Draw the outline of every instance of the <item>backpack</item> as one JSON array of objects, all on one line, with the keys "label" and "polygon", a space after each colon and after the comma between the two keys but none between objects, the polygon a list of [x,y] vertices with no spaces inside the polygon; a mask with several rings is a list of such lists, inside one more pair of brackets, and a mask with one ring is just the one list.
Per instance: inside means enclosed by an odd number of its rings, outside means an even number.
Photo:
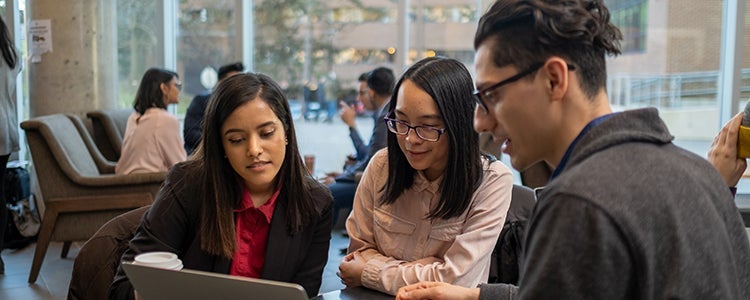
[{"label": "backpack", "polygon": [[20,249],[25,247],[35,240],[40,228],[40,217],[33,202],[34,198],[30,191],[30,179],[28,170],[20,167],[6,169],[5,179],[3,183],[5,192],[6,206],[0,208],[6,210],[7,216],[7,223],[5,228],[0,228],[6,232],[3,238],[2,248],[7,249]]},{"label": "backpack", "polygon": [[30,188],[30,176],[28,171],[26,168],[18,167],[8,168],[7,167],[3,183],[4,187],[4,197],[6,200],[6,204],[15,204],[20,200],[29,198],[31,193]]},{"label": "backpack", "polygon": [[527,220],[505,222],[491,257],[490,275],[488,281],[490,283],[504,283],[518,285],[520,265],[523,260],[523,251],[524,233]]},{"label": "backpack", "polygon": [[525,240],[525,232],[528,220],[536,203],[534,191],[526,187],[518,185],[513,185],[510,207],[508,211],[506,219],[491,256],[491,262],[488,283],[504,283],[517,285],[520,277],[520,272],[524,254],[523,247]]}]

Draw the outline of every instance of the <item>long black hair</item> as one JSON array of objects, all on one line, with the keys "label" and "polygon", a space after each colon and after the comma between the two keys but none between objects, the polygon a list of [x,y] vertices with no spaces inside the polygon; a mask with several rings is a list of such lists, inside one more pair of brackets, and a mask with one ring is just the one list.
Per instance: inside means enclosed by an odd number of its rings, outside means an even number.
[{"label": "long black hair", "polygon": [[[449,139],[448,161],[440,185],[440,198],[435,208],[430,211],[427,217],[431,219],[438,218],[447,219],[461,215],[469,206],[474,192],[480,185],[483,175],[481,156],[478,141],[478,135],[473,129],[474,102],[472,93],[473,85],[471,75],[465,66],[456,60],[443,57],[431,57],[419,61],[407,70],[396,85],[389,106],[389,115],[393,114],[396,106],[398,91],[404,81],[409,80],[427,93],[436,103],[446,128],[446,134],[440,137]],[[396,135],[388,131],[388,156],[389,174],[381,204],[393,203],[404,191],[413,185],[416,170],[412,168],[399,146]]]},{"label": "long black hair", "polygon": [[5,23],[0,15],[0,46],[2,53],[3,58],[10,68],[11,69],[15,69],[17,62],[17,55],[15,51],[13,40]]},{"label": "long black hair", "polygon": [[283,180],[283,194],[289,195],[286,208],[287,224],[290,234],[296,233],[311,222],[316,212],[311,193],[311,185],[320,183],[309,178],[299,151],[292,117],[288,102],[279,86],[268,76],[260,74],[240,73],[220,82],[212,94],[206,111],[202,134],[203,140],[193,159],[188,163],[197,164],[202,173],[200,182],[203,186],[203,205],[200,229],[201,249],[211,254],[223,256],[229,258],[233,256],[236,244],[233,211],[241,202],[241,180],[231,166],[228,160],[224,158],[225,152],[222,141],[221,127],[228,117],[239,107],[256,99],[264,101],[281,121],[285,129],[287,141],[285,157],[276,179]]},{"label": "long black hair", "polygon": [[147,109],[155,107],[166,109],[166,105],[164,102],[164,95],[160,87],[162,83],[167,84],[174,78],[177,79],[179,78],[178,74],[172,71],[159,68],[150,68],[144,73],[134,100],[133,108],[140,114],[144,114]]}]

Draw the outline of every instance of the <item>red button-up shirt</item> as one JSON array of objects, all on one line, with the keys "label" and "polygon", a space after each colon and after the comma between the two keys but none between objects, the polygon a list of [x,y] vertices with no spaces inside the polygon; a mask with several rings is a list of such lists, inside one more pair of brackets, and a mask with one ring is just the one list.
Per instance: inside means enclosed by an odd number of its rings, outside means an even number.
[{"label": "red button-up shirt", "polygon": [[270,224],[275,208],[276,201],[279,194],[280,188],[276,190],[269,200],[260,207],[256,208],[247,189],[243,188],[243,197],[240,208],[234,210],[236,218],[236,249],[229,274],[254,278],[260,278],[261,273],[264,262]]}]

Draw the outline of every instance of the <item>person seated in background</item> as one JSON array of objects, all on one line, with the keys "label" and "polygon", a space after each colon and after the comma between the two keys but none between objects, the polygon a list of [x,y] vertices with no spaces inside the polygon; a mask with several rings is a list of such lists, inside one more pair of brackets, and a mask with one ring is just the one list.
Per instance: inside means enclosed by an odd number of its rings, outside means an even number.
[{"label": "person seated in background", "polygon": [[[344,169],[350,166],[355,165],[360,161],[368,159],[369,151],[369,146],[363,142],[362,138],[356,126],[356,121],[357,113],[355,107],[347,105],[344,101],[339,102],[340,110],[340,118],[349,127],[349,135],[356,152],[354,156],[347,156]],[[367,86],[367,79],[368,73],[364,72],[358,78],[359,85],[356,98],[357,102],[362,103],[363,108],[369,111],[376,112],[377,108],[372,103],[369,96],[369,90]],[[329,173],[332,179],[339,174],[335,173]],[[385,136],[380,140],[385,141]]]},{"label": "person seated in background", "polygon": [[[186,269],[191,269],[295,283],[304,287],[309,297],[317,295],[321,284],[323,270],[327,261],[330,236],[332,198],[326,187],[308,175],[299,152],[294,125],[287,99],[277,84],[265,75],[242,73],[220,82],[208,106],[202,135],[204,140],[191,159],[175,166],[170,171],[150,210],[146,213],[121,260],[132,261],[137,254],[154,251],[166,251],[176,253]],[[110,299],[133,299],[132,285],[120,266],[110,290]]]},{"label": "person seated in background", "polygon": [[[743,163],[736,160],[736,149],[723,153],[732,166],[724,174],[733,174],[731,180],[724,179],[706,159],[673,145],[672,136],[654,107],[613,113],[606,92],[606,54],[618,55],[621,32],[611,23],[609,12],[603,1],[497,0],[480,19],[475,37],[477,102],[474,124],[477,131],[492,133],[495,138],[506,142],[505,152],[516,169],[522,170],[542,159],[555,168],[547,187],[537,195],[537,204],[528,223],[519,285],[488,284],[468,288],[442,283],[426,282],[404,287],[396,299],[673,299],[682,298],[711,299],[750,299],[750,243],[739,212],[725,181],[733,185]],[[726,143],[736,145],[736,139]]]},{"label": "person seated in background", "polygon": [[133,105],[135,111],[128,117],[125,133],[123,137],[122,152],[115,168],[115,173],[119,175],[135,173],[162,172],[168,171],[173,165],[186,159],[186,153],[183,147],[183,140],[179,133],[180,125],[177,117],[167,111],[167,105],[178,103],[182,85],[177,74],[173,71],[157,68],[151,68],[146,71],[141,80]]},{"label": "person seated in background", "polygon": [[513,180],[510,169],[501,162],[482,155],[479,149],[478,134],[472,130],[472,117],[474,106],[471,75],[463,64],[453,59],[440,57],[432,57],[421,60],[409,68],[397,83],[386,120],[389,131],[387,147],[376,154],[366,169],[356,193],[353,210],[345,225],[350,236],[349,253],[339,265],[341,281],[349,287],[362,286],[394,295],[400,287],[422,281],[439,281],[471,287],[488,280],[491,254],[496,243],[510,205]]},{"label": "person seated in background", "polygon": [[[211,93],[196,95],[191,102],[187,110],[185,115],[183,132],[184,142],[184,147],[187,155],[191,155],[198,146],[198,145],[201,140],[201,124],[203,120],[206,108],[210,99]],[[244,65],[240,62],[224,65],[219,68],[217,73],[218,77],[217,85],[226,78],[244,71]]]},{"label": "person seated in background", "polygon": [[[383,119],[387,113],[386,107],[391,99],[395,77],[391,69],[380,67],[367,73],[365,82],[366,86],[360,82],[359,99],[369,110],[373,111],[373,130],[367,148],[367,156],[345,169],[343,173],[329,173],[324,183],[328,185],[334,198],[333,215],[333,225],[337,223],[340,209],[351,209],[355,193],[361,174],[376,152],[386,146],[387,129]],[[353,108],[349,107],[344,104],[341,108],[341,119],[349,126],[350,136],[355,144],[355,140],[362,140],[356,127],[355,118],[356,114]],[[363,91],[367,96],[363,96]]]}]

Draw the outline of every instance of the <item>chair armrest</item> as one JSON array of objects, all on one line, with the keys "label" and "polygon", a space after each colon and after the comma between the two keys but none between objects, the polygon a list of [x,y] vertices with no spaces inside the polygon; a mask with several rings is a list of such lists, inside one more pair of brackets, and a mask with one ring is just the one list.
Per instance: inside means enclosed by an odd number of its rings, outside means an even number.
[{"label": "chair armrest", "polygon": [[125,175],[121,175],[107,174],[95,177],[87,176],[71,176],[71,180],[80,185],[87,186],[115,186],[126,185],[149,184],[161,184],[166,178],[167,172],[158,172],[156,173],[137,173]]},{"label": "chair armrest", "polygon": [[84,142],[96,165],[98,170],[102,174],[114,174],[115,170],[116,162],[112,162],[105,158],[99,150],[90,134],[83,123],[82,119],[78,115],[72,114],[67,114],[68,117],[75,126]]}]

